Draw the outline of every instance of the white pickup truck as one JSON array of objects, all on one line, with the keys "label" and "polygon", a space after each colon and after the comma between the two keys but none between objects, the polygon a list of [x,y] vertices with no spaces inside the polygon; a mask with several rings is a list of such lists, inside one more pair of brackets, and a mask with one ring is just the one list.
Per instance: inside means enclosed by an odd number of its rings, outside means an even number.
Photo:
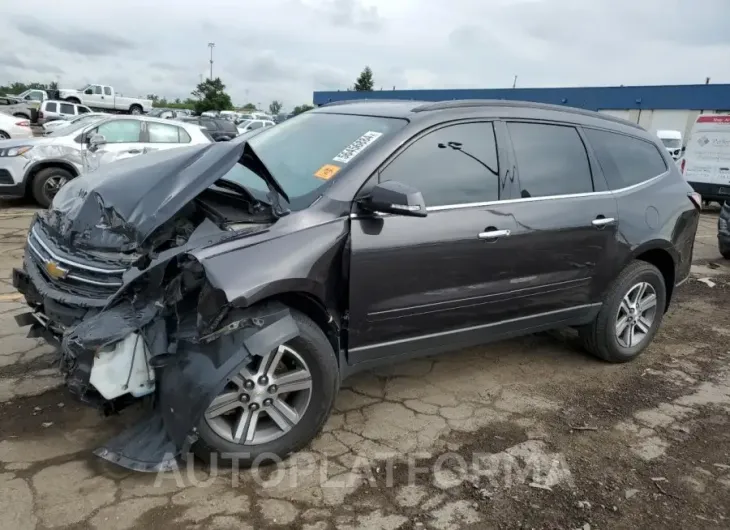
[{"label": "white pickup truck", "polygon": [[124,97],[116,94],[114,88],[108,85],[90,84],[78,90],[68,89],[59,89],[59,98],[71,102],[80,103],[98,111],[107,112],[117,112],[135,114],[142,114],[148,112],[152,109],[152,100],[138,98]]}]

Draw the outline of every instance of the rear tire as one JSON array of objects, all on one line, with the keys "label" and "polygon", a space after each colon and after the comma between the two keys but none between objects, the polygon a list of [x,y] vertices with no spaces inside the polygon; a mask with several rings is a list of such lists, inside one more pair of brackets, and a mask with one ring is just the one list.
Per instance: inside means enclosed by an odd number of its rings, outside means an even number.
[{"label": "rear tire", "polygon": [[4,140],[9,139],[11,138],[9,134],[4,131],[0,130],[0,140]]},{"label": "rear tire", "polygon": [[139,115],[143,114],[143,110],[141,106],[139,105],[133,104],[135,105],[131,105],[129,110],[131,115]]},{"label": "rear tire", "polygon": [[[613,283],[606,294],[602,308],[593,323],[578,329],[586,351],[606,361],[618,363],[631,361],[641,354],[652,341],[660,325],[666,305],[666,285],[661,272],[652,264],[641,261],[632,261]],[[638,304],[634,313],[628,311],[626,296],[642,295],[642,304]],[[653,301],[653,313],[650,308],[644,312],[640,310],[649,304],[652,290],[655,297]],[[643,296],[639,291],[644,286]],[[626,328],[621,327],[622,323],[626,323]],[[623,315],[627,320],[621,320]]]},{"label": "rear tire", "polygon": [[52,201],[59,189],[74,177],[68,170],[58,167],[49,167],[41,170],[34,176],[31,189],[33,197],[39,205],[45,208],[49,207]]},{"label": "rear tire", "polygon": [[[306,408],[293,426],[275,439],[254,444],[237,443],[220,435],[221,427],[217,426],[218,433],[206,417],[202,418],[197,427],[199,438],[192,448],[197,457],[209,464],[216,461],[225,465],[231,465],[233,461],[232,457],[225,458],[224,454],[233,455],[240,466],[249,467],[253,464],[263,464],[272,463],[276,458],[283,459],[306,446],[319,432],[331,412],[339,387],[339,370],[336,355],[328,339],[320,327],[304,314],[292,309],[291,313],[299,328],[300,334],[283,345],[295,351],[304,362],[311,375],[311,389]],[[267,415],[263,415],[261,421],[272,421]],[[249,407],[253,400],[246,402]],[[234,419],[236,412],[231,412]],[[261,406],[261,414],[265,410]],[[255,358],[254,363],[261,359]]]}]

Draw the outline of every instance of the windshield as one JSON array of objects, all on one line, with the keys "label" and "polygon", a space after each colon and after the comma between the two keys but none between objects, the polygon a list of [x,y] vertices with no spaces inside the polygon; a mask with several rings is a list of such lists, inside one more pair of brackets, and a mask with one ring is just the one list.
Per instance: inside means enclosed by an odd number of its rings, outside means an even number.
[{"label": "windshield", "polygon": [[84,116],[85,119],[78,119],[71,122],[68,126],[55,129],[46,135],[48,137],[59,137],[72,135],[86,127],[91,123],[105,118],[108,116]]},{"label": "windshield", "polygon": [[83,86],[76,91],[81,92],[82,92],[86,90],[90,85],[87,85],[89,84]]},{"label": "windshield", "polygon": [[[366,150],[384,136],[405,126],[407,121],[399,119],[339,114],[308,113],[265,130],[249,139],[249,144],[290,198],[289,208],[295,211],[306,208],[323,193],[325,187],[335,178],[337,173],[353,161],[357,155]],[[266,183],[254,173],[238,163],[224,178],[247,188],[259,197],[269,191]]]},{"label": "windshield", "polygon": [[661,140],[665,147],[670,148],[680,148],[682,144],[681,140],[679,139],[674,139],[662,138]]}]

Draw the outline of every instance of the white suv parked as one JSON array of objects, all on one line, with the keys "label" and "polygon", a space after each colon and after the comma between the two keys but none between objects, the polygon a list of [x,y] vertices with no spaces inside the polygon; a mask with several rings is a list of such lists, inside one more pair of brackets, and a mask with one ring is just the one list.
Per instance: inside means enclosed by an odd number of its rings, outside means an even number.
[{"label": "white suv parked", "polygon": [[104,119],[90,123],[83,121],[57,130],[42,137],[0,141],[0,173],[7,177],[0,181],[0,196],[21,197],[31,195],[41,206],[48,207],[57,192],[65,183],[83,172],[93,171],[100,166],[116,160],[135,156],[152,151],[213,142],[209,134],[196,124],[139,116],[112,115]]},{"label": "white suv parked", "polygon": [[90,108],[84,105],[64,101],[46,100],[41,103],[38,116],[38,123],[42,125],[55,120],[72,118],[79,115],[92,112]]}]

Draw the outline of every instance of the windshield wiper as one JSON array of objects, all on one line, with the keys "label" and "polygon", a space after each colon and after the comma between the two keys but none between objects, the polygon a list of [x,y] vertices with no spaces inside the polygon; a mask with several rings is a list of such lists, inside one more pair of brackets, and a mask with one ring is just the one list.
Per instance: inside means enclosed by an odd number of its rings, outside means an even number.
[{"label": "windshield wiper", "polygon": [[255,197],[248,188],[237,183],[229,180],[224,179],[220,179],[215,182],[215,186],[236,192],[241,195],[250,202],[255,205],[259,205],[263,202]]}]

